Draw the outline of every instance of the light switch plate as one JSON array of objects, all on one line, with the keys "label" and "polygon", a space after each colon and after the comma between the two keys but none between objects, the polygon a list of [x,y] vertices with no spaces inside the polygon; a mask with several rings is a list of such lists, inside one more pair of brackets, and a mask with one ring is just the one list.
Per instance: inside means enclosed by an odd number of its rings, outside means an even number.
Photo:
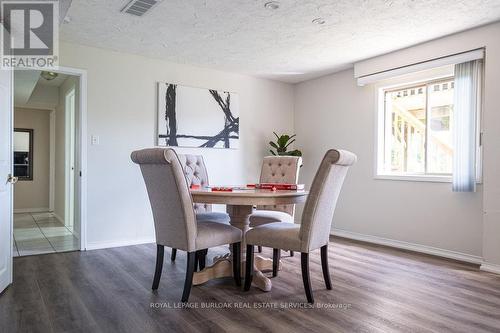
[{"label": "light switch plate", "polygon": [[100,138],[98,138],[100,137],[96,135],[92,135],[91,138],[91,144],[94,145],[99,145]]}]

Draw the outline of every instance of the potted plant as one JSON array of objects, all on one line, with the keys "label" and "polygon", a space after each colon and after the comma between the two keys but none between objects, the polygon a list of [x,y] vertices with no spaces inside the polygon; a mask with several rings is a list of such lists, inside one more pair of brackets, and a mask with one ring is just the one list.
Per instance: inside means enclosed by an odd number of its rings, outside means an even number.
[{"label": "potted plant", "polygon": [[277,138],[276,142],[270,141],[269,144],[271,147],[275,149],[275,152],[271,149],[270,151],[272,155],[287,156],[302,156],[302,152],[301,151],[296,149],[288,151],[288,147],[296,140],[292,139],[297,135],[292,135],[290,136],[286,134],[285,134],[278,136],[275,131],[273,133]]}]

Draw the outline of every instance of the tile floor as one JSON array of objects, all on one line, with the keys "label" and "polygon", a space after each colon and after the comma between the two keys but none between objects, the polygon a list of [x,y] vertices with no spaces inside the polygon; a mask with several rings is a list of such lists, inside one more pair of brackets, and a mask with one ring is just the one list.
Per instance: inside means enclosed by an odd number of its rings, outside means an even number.
[{"label": "tile floor", "polygon": [[14,249],[13,247],[14,256],[23,256],[39,254],[60,252],[71,251],[79,250],[79,240],[73,234],[71,230],[57,220],[52,213],[30,213],[14,214]]}]

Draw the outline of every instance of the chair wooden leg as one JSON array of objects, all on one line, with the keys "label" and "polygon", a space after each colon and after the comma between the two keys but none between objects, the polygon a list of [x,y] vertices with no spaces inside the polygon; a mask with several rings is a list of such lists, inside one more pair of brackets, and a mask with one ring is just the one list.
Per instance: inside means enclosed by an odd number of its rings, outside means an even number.
[{"label": "chair wooden leg", "polygon": [[294,257],[294,251],[290,251],[290,257]]},{"label": "chair wooden leg", "polygon": [[275,277],[278,275],[278,271],[281,254],[281,250],[279,249],[273,249],[273,269],[272,276]]},{"label": "chair wooden leg", "polygon": [[197,272],[198,272],[199,263],[200,259],[200,251],[196,251],[195,254],[195,267],[194,271]]},{"label": "chair wooden leg", "polygon": [[174,262],[176,258],[177,249],[173,248],[172,247],[171,256],[171,261]]},{"label": "chair wooden leg", "polygon": [[157,290],[159,285],[159,282],[161,277],[163,264],[164,256],[164,246],[162,245],[157,244],[157,250],[156,265],[154,277],[152,286],[152,290]]},{"label": "chair wooden leg", "polygon": [[258,246],[258,252],[261,253],[262,253],[262,246]]},{"label": "chair wooden leg", "polygon": [[301,261],[302,275],[304,287],[307,299],[308,302],[312,304],[314,301],[312,292],[310,279],[309,274],[309,257],[308,253],[301,253]]},{"label": "chair wooden leg", "polygon": [[197,270],[199,266],[199,271],[203,270],[206,266],[206,258],[208,251],[208,249],[204,249],[206,250],[200,250],[196,252],[196,268]]},{"label": "chair wooden leg", "polygon": [[235,282],[237,286],[241,286],[241,242],[237,242],[232,244],[232,249],[233,269],[233,274]]},{"label": "chair wooden leg", "polygon": [[254,261],[253,257],[254,251],[254,246],[252,245],[247,245],[246,256],[245,282],[244,289],[246,291],[248,291],[249,290],[252,282],[253,274],[253,261]]},{"label": "chair wooden leg", "polygon": [[188,252],[187,255],[187,262],[186,275],[183,293],[182,296],[181,302],[186,302],[188,301],[191,289],[194,271],[195,271],[196,258],[196,252]]},{"label": "chair wooden leg", "polygon": [[208,249],[206,249],[203,251],[203,255],[201,265],[203,266],[200,266],[200,270],[203,270],[206,266],[206,262],[208,251]]},{"label": "chair wooden leg", "polygon": [[321,247],[321,260],[323,275],[326,287],[326,289],[331,290],[332,288],[329,270],[328,259],[328,245],[325,245]]}]

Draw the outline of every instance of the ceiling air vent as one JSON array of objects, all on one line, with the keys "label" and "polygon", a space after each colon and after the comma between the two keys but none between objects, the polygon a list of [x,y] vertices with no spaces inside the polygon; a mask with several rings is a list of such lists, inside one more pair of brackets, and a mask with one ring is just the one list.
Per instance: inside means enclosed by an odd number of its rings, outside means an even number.
[{"label": "ceiling air vent", "polygon": [[120,11],[124,12],[137,16],[142,16],[152,8],[160,2],[163,0],[132,0]]}]

